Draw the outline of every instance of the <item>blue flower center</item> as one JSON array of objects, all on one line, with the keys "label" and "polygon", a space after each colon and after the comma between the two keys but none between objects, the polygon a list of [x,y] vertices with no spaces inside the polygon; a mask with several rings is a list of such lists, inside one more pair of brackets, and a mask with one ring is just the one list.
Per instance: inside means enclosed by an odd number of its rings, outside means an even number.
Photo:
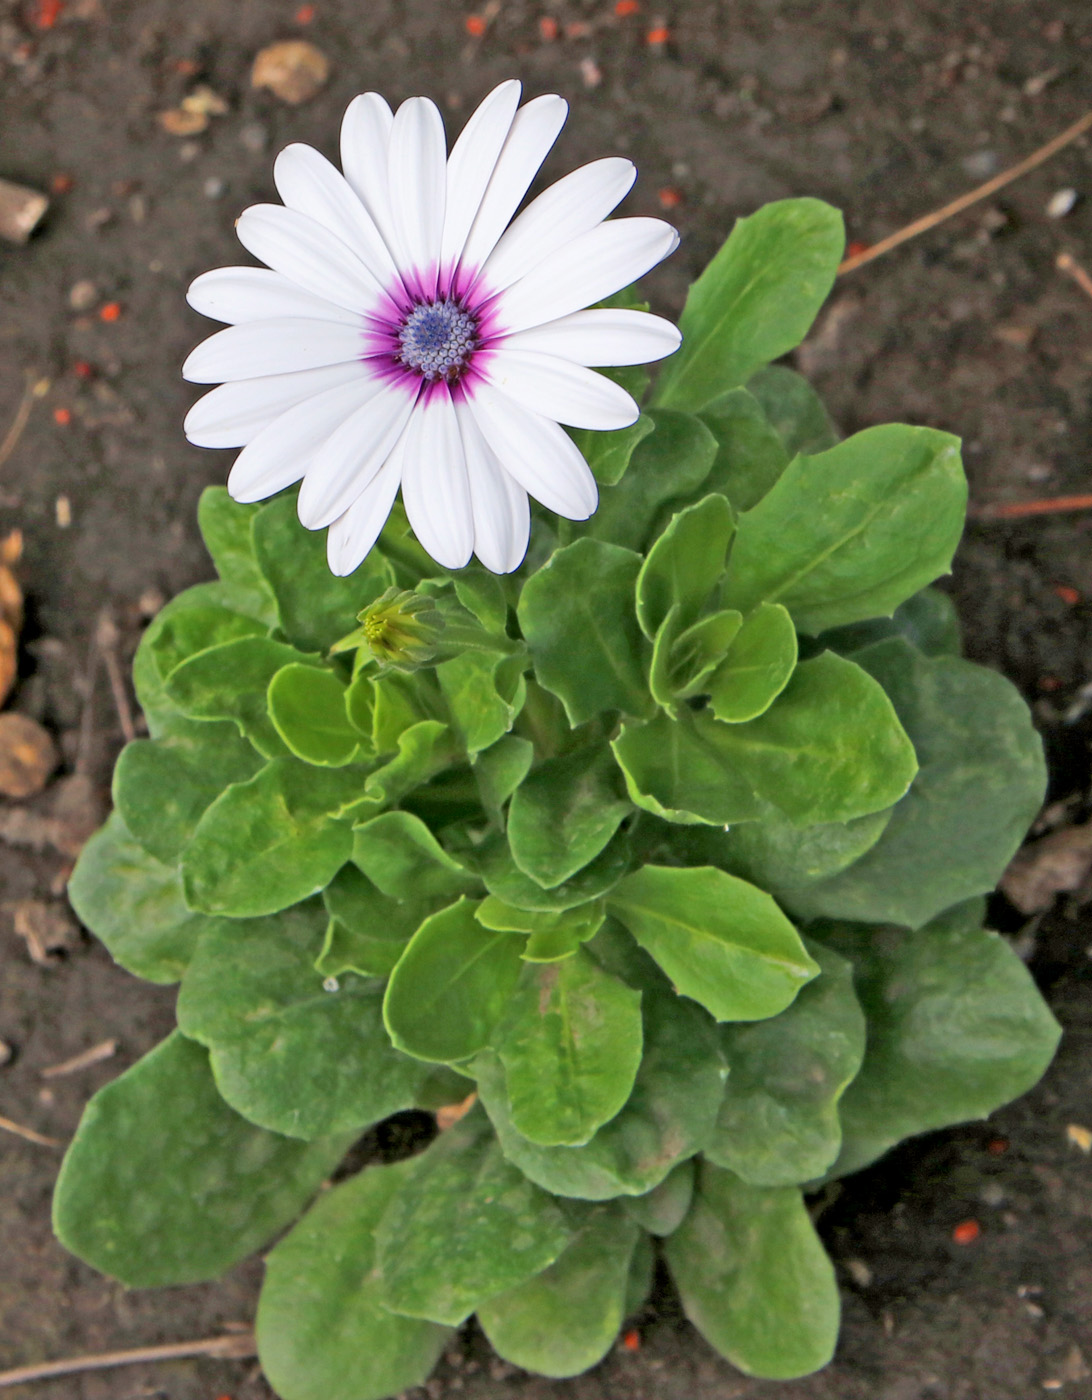
[{"label": "blue flower center", "polygon": [[443,379],[454,383],[465,371],[478,344],[477,319],[451,297],[418,304],[406,318],[398,334],[401,347],[400,358],[402,363],[430,381]]}]

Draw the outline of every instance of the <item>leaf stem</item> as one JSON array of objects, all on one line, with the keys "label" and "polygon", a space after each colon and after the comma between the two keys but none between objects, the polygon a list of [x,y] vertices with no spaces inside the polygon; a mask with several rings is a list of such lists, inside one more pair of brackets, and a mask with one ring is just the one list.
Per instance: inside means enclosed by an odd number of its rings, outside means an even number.
[{"label": "leaf stem", "polygon": [[134,1364],[200,1357],[227,1359],[247,1359],[257,1354],[253,1332],[246,1332],[180,1343],[174,1343],[130,1350],[82,1356],[63,1360],[19,1367],[0,1373],[0,1389],[33,1381]]}]

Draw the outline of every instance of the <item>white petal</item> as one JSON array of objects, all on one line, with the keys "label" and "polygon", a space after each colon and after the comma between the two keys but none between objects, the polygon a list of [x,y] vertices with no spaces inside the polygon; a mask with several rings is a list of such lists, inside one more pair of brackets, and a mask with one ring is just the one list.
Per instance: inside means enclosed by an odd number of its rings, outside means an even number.
[{"label": "white petal", "polygon": [[593,513],[598,503],[598,487],[585,459],[570,438],[556,422],[518,405],[510,398],[486,384],[478,383],[474,388],[469,403],[477,423],[500,463],[531,496],[556,513],[574,520],[585,519]]},{"label": "white petal", "polygon": [[403,102],[395,115],[390,138],[388,180],[394,225],[405,260],[401,271],[413,274],[413,281],[427,297],[435,291],[446,205],[446,142],[442,118],[436,105],[428,98],[414,97]]},{"label": "white petal", "polygon": [[337,237],[365,264],[383,286],[389,286],[397,275],[393,258],[374,221],[343,175],[317,151],[303,143],[293,143],[279,154],[274,165],[274,180],[285,206],[312,218]]},{"label": "white petal", "polygon": [[326,366],[358,359],[364,354],[365,345],[362,327],[302,318],[276,318],[268,320],[247,322],[217,332],[196,347],[183,364],[182,377],[192,382],[209,383],[241,380]]},{"label": "white petal", "polygon": [[448,569],[462,568],[470,559],[474,543],[474,527],[465,455],[455,411],[449,394],[441,390],[416,408],[407,434],[402,479],[402,499],[412,528],[419,541],[432,558]]},{"label": "white petal", "polygon": [[328,389],[363,378],[367,372],[359,361],[315,369],[225,383],[207,393],[192,406],[184,421],[184,433],[193,445],[209,448],[239,447],[246,444],[270,422],[296,404]]},{"label": "white petal", "polygon": [[592,370],[553,355],[502,348],[491,353],[483,373],[490,383],[522,406],[568,426],[598,430],[618,429],[631,425],[639,416],[639,407],[629,393],[619,385]]},{"label": "white petal", "polygon": [[680,346],[682,337],[676,326],[666,319],[636,310],[602,308],[579,311],[507,337],[503,342],[504,348],[539,351],[559,356],[578,364],[590,366],[614,366],[649,363],[671,354]]},{"label": "white petal", "polygon": [[201,314],[230,324],[287,316],[330,320],[345,324],[359,325],[359,315],[305,291],[282,275],[269,269],[241,266],[215,269],[198,276],[191,284],[187,294],[189,305]]},{"label": "white petal", "polygon": [[345,576],[352,573],[363,561],[374,545],[388,517],[400,484],[405,432],[380,469],[346,512],[329,527],[327,542],[327,558],[332,573],[337,576]]},{"label": "white petal", "polygon": [[497,321],[509,332],[522,330],[585,308],[630,284],[673,251],[679,241],[677,232],[665,222],[650,218],[625,218],[605,222],[547,256],[535,269],[500,295],[496,305]]},{"label": "white petal", "polygon": [[291,485],[304,475],[311,455],[358,406],[376,393],[375,381],[365,378],[323,392],[300,403],[280,415],[252,439],[235,460],[228,478],[228,489],[234,499],[241,502],[251,502],[263,499]]},{"label": "white petal", "polygon": [[367,313],[373,309],[384,290],[374,275],[346,245],[316,221],[297,211],[276,205],[257,205],[245,210],[237,221],[236,231],[240,241],[255,257],[314,295],[353,311]]},{"label": "white petal", "polygon": [[402,386],[376,382],[374,395],[336,428],[317,450],[306,472],[297,503],[298,519],[309,529],[325,528],[341,516],[367,485],[386,459],[405,427],[415,401],[415,395]]},{"label": "white petal", "polygon": [[341,160],[346,179],[374,221],[395,261],[399,262],[398,241],[394,231],[388,191],[388,152],[393,115],[386,101],[378,93],[370,92],[355,97],[346,110],[341,129]]},{"label": "white petal", "polygon": [[558,136],[567,116],[568,104],[559,96],[543,95],[526,104],[517,112],[465,244],[461,262],[467,270],[479,269],[493,250]]},{"label": "white petal", "polygon": [[455,406],[465,451],[474,525],[474,552],[486,568],[497,574],[508,573],[519,567],[526,553],[530,528],[530,513],[527,493],[500,464],[483,436],[472,411],[464,400]]},{"label": "white petal", "polygon": [[500,239],[483,268],[482,280],[490,292],[503,290],[528,272],[548,254],[594,227],[609,215],[630,190],[637,174],[635,165],[627,159],[611,157],[599,160],[574,171],[551,186],[534,200],[514,221]]},{"label": "white petal", "polygon": [[447,163],[447,199],[440,259],[442,268],[449,269],[459,258],[514,118],[522,87],[518,80],[506,80],[487,96],[468,120],[452,150]]}]

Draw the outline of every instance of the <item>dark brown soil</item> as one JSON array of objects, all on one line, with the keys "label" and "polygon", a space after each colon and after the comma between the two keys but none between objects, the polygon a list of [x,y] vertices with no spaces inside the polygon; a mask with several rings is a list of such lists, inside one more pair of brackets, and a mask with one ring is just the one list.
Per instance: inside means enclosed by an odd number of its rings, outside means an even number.
[{"label": "dark brown soil", "polygon": [[[52,381],[0,476],[0,528],[23,527],[31,616],[17,707],[45,719],[74,763],[81,713],[91,724],[82,759],[105,784],[121,732],[101,674],[87,709],[89,643],[100,608],[110,608],[130,646],[154,601],[208,574],[193,515],[201,486],[223,479],[230,456],[188,448],[179,425],[193,394],[177,374],[183,355],[208,329],[182,300],[195,272],[239,259],[231,222],[246,204],[272,196],[271,154],[296,138],[333,153],[339,113],[358,90],[434,94],[457,127],[488,87],[509,74],[570,98],[574,113],[547,175],[605,153],[629,152],[642,169],[631,212],[655,212],[676,197],[683,248],[648,284],[659,309],[677,314],[686,286],[740,215],[767,199],[812,192],[845,208],[852,238],[870,242],[1019,159],[1083,113],[1092,75],[1092,14],[1085,0],[882,0],[695,0],[615,18],[610,0],[503,0],[484,38],[468,37],[465,5],[437,0],[317,0],[312,24],[297,24],[294,0],[67,0],[53,28],[43,0],[0,0],[0,176],[61,193],[30,245],[0,251],[0,439],[14,416],[27,374]],[[1092,1161],[1067,1134],[1068,1125],[1091,1125],[1092,926],[1059,909],[1038,929],[1031,964],[1069,1034],[1043,1085],[993,1121],[911,1143],[846,1185],[821,1222],[845,1283],[845,1328],[837,1359],[824,1375],[782,1387],[747,1380],[718,1360],[682,1319],[666,1288],[640,1321],[640,1343],[567,1386],[528,1378],[492,1361],[480,1337],[465,1337],[428,1389],[478,1400],[717,1400],[775,1394],[793,1400],[1022,1400],[1040,1393],[1092,1396]],[[975,505],[1088,491],[1092,438],[1092,302],[1053,266],[1061,249],[1092,263],[1092,147],[1085,141],[970,213],[844,280],[799,358],[846,429],[900,418],[962,433]],[[1005,671],[1034,703],[1052,758],[1054,794],[1087,814],[1090,725],[1080,712],[1092,624],[1092,514],[1070,513],[1010,525],[971,523],[952,581],[972,657]],[[217,1285],[139,1294],[102,1280],[51,1241],[48,1204],[59,1153],[0,1135],[0,1365],[209,1334],[251,1316],[261,1265],[251,1262]],[[88,942],[47,968],[32,964],[7,912],[0,917],[0,1035],[17,1053],[0,1072],[0,1113],[63,1140],[91,1092],[158,1040],[171,1024],[172,993],[135,982]],[[185,1362],[57,1381],[11,1393],[43,1400],[256,1400],[270,1393],[248,1363]],[[262,44],[294,35],[312,39],[333,61],[329,86],[298,109],[249,88],[249,65]],[[164,133],[155,117],[204,80],[231,105],[191,142]],[[5,901],[48,896],[60,858],[0,846]],[[122,1044],[111,1063],[47,1083],[40,1070],[111,1036]],[[1066,219],[1047,217],[1048,197],[1069,185],[1085,196]],[[74,312],[69,291],[84,278],[96,284],[92,306]],[[974,1244],[954,1243],[953,1226],[973,1218],[982,1226]],[[560,20],[559,39],[543,40],[540,16]],[[645,33],[663,21],[671,39],[650,47]],[[121,307],[114,322],[96,314],[109,301]],[[1020,922],[999,905],[1007,932]]]}]

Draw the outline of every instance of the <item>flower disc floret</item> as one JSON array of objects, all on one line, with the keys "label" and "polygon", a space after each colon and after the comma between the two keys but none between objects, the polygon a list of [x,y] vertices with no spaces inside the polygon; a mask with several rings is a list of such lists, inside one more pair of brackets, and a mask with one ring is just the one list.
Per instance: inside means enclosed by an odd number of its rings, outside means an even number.
[{"label": "flower disc floret", "polygon": [[568,519],[586,519],[599,501],[595,479],[565,427],[612,431],[633,424],[640,410],[630,394],[593,367],[644,363],[671,354],[681,341],[673,324],[641,311],[592,307],[633,282],[673,250],[679,237],[666,222],[648,218],[607,218],[630,190],[637,171],[629,160],[608,157],[573,171],[516,213],[567,116],[567,103],[550,94],[520,105],[521,85],[511,80],[494,89],[472,116],[448,155],[441,113],[428,98],[410,98],[394,112],[375,92],[356,97],[346,112],[341,135],[342,174],[313,148],[292,144],[278,156],[273,173],[283,204],[247,208],[236,223],[240,241],[265,267],[220,268],[197,277],[188,294],[195,309],[229,325],[193,350],[182,372],[196,383],[219,383],[186,416],[186,434],[197,446],[241,448],[227,482],[236,501],[260,501],[299,482],[298,517],[308,529],[328,529],[328,559],[334,574],[352,573],[372,548],[399,490],[413,531],[432,557],[445,568],[463,567],[473,553],[493,572],[511,572],[524,559],[530,530],[529,497]]}]

